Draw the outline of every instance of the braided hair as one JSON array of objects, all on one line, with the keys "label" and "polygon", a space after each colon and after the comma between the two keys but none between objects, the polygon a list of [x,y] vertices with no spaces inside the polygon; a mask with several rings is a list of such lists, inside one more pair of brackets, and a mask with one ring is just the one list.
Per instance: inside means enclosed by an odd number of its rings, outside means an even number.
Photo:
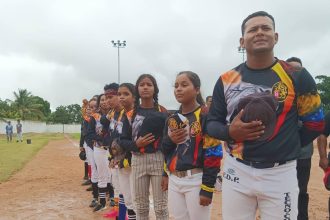
[{"label": "braided hair", "polygon": [[133,122],[137,113],[137,111],[140,106],[140,97],[141,99],[138,89],[140,83],[143,79],[148,78],[150,79],[154,87],[154,92],[153,97],[154,107],[158,112],[158,97],[159,89],[156,80],[152,75],[148,74],[143,74],[138,77],[138,78],[135,85],[135,92],[136,94],[134,106],[132,118],[132,122]]}]

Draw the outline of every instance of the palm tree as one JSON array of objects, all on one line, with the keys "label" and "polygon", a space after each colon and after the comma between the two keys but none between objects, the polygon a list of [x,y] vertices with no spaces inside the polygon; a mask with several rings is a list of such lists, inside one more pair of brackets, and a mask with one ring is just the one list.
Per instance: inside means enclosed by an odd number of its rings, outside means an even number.
[{"label": "palm tree", "polygon": [[20,89],[19,88],[18,93],[14,92],[13,93],[15,97],[15,100],[11,102],[13,109],[15,109],[22,120],[31,119],[40,119],[44,118],[44,113],[40,110],[42,106],[41,104],[38,104],[36,98],[30,92],[25,89]]}]

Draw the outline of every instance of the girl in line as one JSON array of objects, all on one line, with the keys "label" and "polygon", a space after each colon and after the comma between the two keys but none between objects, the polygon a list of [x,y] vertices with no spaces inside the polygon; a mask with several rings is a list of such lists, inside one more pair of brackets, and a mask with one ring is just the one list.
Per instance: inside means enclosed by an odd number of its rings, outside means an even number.
[{"label": "girl in line", "polygon": [[[132,122],[131,126],[126,126],[124,125],[119,145],[128,151],[132,151],[132,160],[131,164],[132,170],[133,195],[137,220],[149,220],[149,194],[150,182],[152,187],[155,214],[157,220],[168,220],[167,195],[167,177],[163,177],[164,157],[160,150],[160,145],[163,132],[158,130],[163,128],[164,124],[162,121],[162,117],[167,117],[166,109],[158,104],[158,96],[159,90],[155,78],[149,74],[142,74],[138,79],[135,86],[136,94],[135,104],[133,109]],[[148,121],[148,125],[144,125],[146,121]],[[149,118],[152,117],[152,122]]]},{"label": "girl in line", "polygon": [[190,71],[179,72],[176,78],[174,93],[176,99],[181,105],[177,113],[168,118],[164,131],[164,138],[162,148],[165,155],[169,172],[169,210],[176,220],[205,220],[210,219],[210,206],[217,174],[219,171],[221,156],[221,142],[205,135],[205,126],[207,109],[202,98],[200,90],[201,85],[200,80],[197,74]]},{"label": "girl in line", "polygon": [[[106,193],[108,190],[108,184],[110,180],[110,175],[108,165],[108,161],[107,148],[104,146],[108,146],[108,143],[105,141],[108,140],[108,127],[102,125],[100,120],[102,115],[108,114],[109,109],[105,95],[101,94],[97,100],[97,106],[99,107],[99,111],[93,114],[90,120],[87,138],[93,146],[94,152],[94,158],[96,169],[94,170],[92,166],[92,174],[93,171],[97,172],[97,185],[99,197],[99,204],[94,199],[94,204],[90,204],[94,206],[94,211],[100,211],[106,209]],[[95,189],[95,182],[94,184],[93,192]],[[92,185],[93,187],[93,180]]]},{"label": "girl in line", "polygon": [[87,99],[85,99],[83,100],[82,111],[82,118],[81,131],[79,147],[80,145],[80,151],[84,151],[86,154],[86,159],[84,162],[84,172],[85,170],[84,180],[87,180],[81,185],[90,185],[91,183],[91,179],[90,181],[91,175],[90,163],[88,160],[88,147],[86,142],[86,138],[91,112],[89,105],[89,103]]},{"label": "girl in line", "polygon": [[118,140],[121,136],[124,123],[125,123],[129,126],[133,110],[135,95],[135,89],[133,84],[129,83],[124,83],[119,86],[118,91],[116,95],[118,102],[111,113],[107,117],[110,122],[110,128],[112,144],[111,148],[112,160],[112,164],[118,172],[120,193],[119,198],[119,211],[118,220],[124,220],[126,215],[126,211],[125,204],[127,208],[128,220],[135,220],[136,218],[134,210],[131,192],[131,170],[130,166],[131,162],[131,153],[122,149],[118,144]]},{"label": "girl in line", "polygon": [[87,146],[87,157],[89,161],[91,168],[91,173],[92,191],[93,199],[90,204],[89,207],[95,208],[96,205],[97,207],[98,201],[98,189],[97,185],[98,179],[98,174],[94,158],[94,145],[93,141],[89,138],[89,129],[92,117],[97,111],[98,107],[97,106],[97,99],[93,98],[89,101],[88,105],[89,111],[90,109],[90,114],[86,120],[88,121],[87,132],[85,138]]},{"label": "girl in line", "polygon": [[110,217],[118,215],[118,220],[125,220],[126,216],[126,207],[124,202],[124,198],[122,194],[120,185],[119,180],[119,168],[117,158],[115,155],[115,150],[112,150],[112,146],[116,144],[116,139],[120,136],[123,126],[122,121],[124,114],[124,109],[121,105],[119,101],[118,93],[119,85],[116,83],[112,83],[108,85],[105,93],[107,97],[108,104],[111,110],[107,115],[102,116],[101,123],[107,124],[109,128],[110,139],[109,143],[111,159],[109,164],[111,176],[111,180],[114,187],[116,193],[119,197],[119,213],[117,209],[116,209],[104,215],[106,217]]}]

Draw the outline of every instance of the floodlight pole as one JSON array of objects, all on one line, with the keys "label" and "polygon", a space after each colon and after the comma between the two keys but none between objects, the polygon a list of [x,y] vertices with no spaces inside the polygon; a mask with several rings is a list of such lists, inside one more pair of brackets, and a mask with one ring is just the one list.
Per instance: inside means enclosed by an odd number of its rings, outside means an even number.
[{"label": "floodlight pole", "polygon": [[242,53],[242,58],[244,63],[245,61],[245,53],[246,51],[244,50],[246,49],[240,46],[238,48],[238,53]]},{"label": "floodlight pole", "polygon": [[124,48],[126,47],[126,43],[125,39],[122,43],[120,40],[117,40],[116,43],[113,39],[112,41],[113,47],[116,47],[118,50],[118,84],[120,84],[120,48]]}]

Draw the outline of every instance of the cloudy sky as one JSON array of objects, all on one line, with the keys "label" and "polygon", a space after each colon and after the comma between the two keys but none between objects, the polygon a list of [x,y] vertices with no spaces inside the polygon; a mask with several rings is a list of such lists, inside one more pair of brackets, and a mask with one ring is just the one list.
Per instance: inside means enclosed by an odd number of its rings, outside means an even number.
[{"label": "cloudy sky", "polygon": [[152,73],[157,79],[160,89],[160,102],[169,109],[178,108],[173,94],[173,84],[177,73],[183,70],[191,70],[199,74],[202,80],[202,91],[204,96],[211,94],[216,80],[221,73],[234,67],[242,61],[242,55],[237,51],[241,22],[248,15],[259,10],[264,10],[275,16],[276,30],[279,34],[279,41],[275,49],[275,55],[281,59],[285,59],[291,56],[297,56],[301,58],[305,67],[314,75],[330,75],[330,0],[281,0],[273,1],[263,0],[233,1],[209,0],[91,0],[0,0],[0,99],[13,99],[13,91],[23,88],[49,101],[53,110],[58,106],[76,103],[81,104],[81,100],[102,92],[103,86],[107,83],[117,81],[117,50],[111,44],[111,40],[127,40],[127,47],[120,50],[121,72],[121,82],[135,82],[140,73]]}]

